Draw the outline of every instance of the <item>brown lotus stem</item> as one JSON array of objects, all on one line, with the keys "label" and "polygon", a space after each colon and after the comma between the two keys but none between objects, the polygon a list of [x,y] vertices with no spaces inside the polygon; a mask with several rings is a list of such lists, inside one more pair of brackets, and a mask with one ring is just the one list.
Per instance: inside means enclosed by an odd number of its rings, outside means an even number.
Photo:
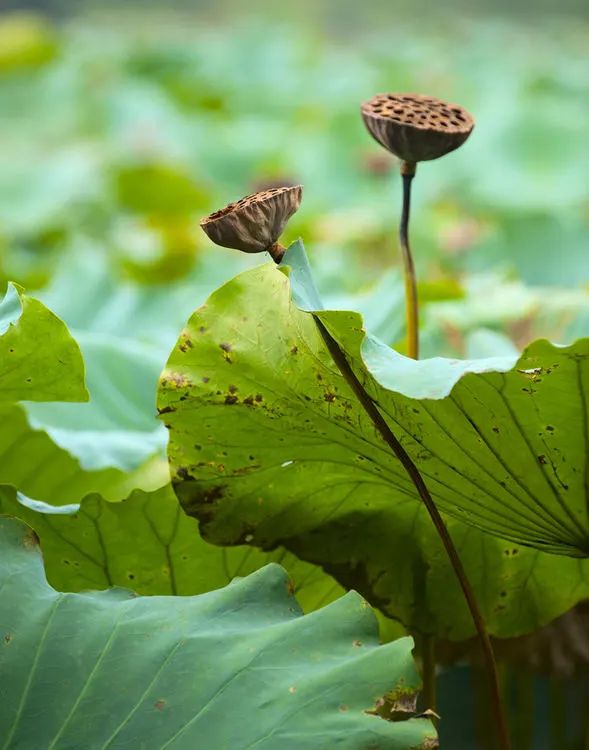
[{"label": "brown lotus stem", "polygon": [[[422,688],[422,704],[425,710],[436,711],[437,698],[436,679],[436,665],[435,642],[435,636],[423,634],[419,639],[419,645],[421,658],[423,687]],[[437,720],[433,722],[437,727]]]},{"label": "brown lotus stem", "polygon": [[406,317],[406,331],[407,355],[415,360],[419,358],[419,314],[417,284],[414,264],[409,242],[409,228],[411,193],[411,186],[415,171],[416,163],[402,161],[401,166],[401,172],[403,184],[403,192],[402,213],[399,231],[399,238],[404,270]]},{"label": "brown lotus stem", "polygon": [[416,465],[392,431],[369,394],[356,376],[343,351],[318,316],[313,316],[325,344],[341,374],[368,415],[377,431],[399,460],[416,489],[432,521],[445,550],[462,591],[473,621],[480,643],[489,683],[490,699],[496,724],[498,742],[501,750],[511,750],[511,745],[507,722],[503,706],[497,667],[493,649],[486,625],[462,562],[444,521]]}]

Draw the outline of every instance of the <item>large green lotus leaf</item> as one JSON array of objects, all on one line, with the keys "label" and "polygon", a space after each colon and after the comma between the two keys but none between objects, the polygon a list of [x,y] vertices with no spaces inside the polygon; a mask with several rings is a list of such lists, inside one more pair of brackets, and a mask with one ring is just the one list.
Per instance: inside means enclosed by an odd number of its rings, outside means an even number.
[{"label": "large green lotus leaf", "polygon": [[0,514],[18,517],[32,527],[40,538],[47,578],[52,586],[62,591],[79,591],[87,589],[103,589],[112,586],[128,586],[139,594],[160,595],[166,594],[185,595],[200,594],[230,583],[233,578],[250,574],[270,562],[278,562],[289,571],[297,597],[305,611],[315,610],[345,593],[337,583],[319,568],[304,562],[284,550],[265,553],[249,546],[222,548],[207,543],[199,535],[196,521],[184,514],[169,484],[168,485],[154,492],[135,491],[122,502],[112,503],[96,494],[90,495],[77,504],[54,506],[27,498],[10,487],[0,487]]},{"label": "large green lotus leaf", "polygon": [[24,411],[20,405],[0,405],[0,484],[11,485],[26,495],[54,505],[61,505],[79,502],[86,494],[98,492],[110,501],[120,500],[137,488],[153,490],[169,482],[169,473],[164,459],[156,455],[144,462],[132,471],[123,471],[115,467],[92,470],[85,469],[76,458],[66,450],[58,446],[44,430],[34,429],[30,424]]},{"label": "large green lotus leaf", "polygon": [[88,397],[84,384],[84,366],[80,350],[64,323],[39,301],[27,296],[13,284],[9,284],[5,295],[0,304],[0,402],[15,402],[21,400],[44,401],[85,401]]},{"label": "large green lotus leaf", "polygon": [[195,597],[140,597],[123,589],[78,594],[57,592],[45,580],[42,560],[29,528],[12,519],[0,520],[0,667],[11,682],[0,707],[0,732],[6,748],[41,747],[63,750],[74,747],[154,749],[207,747],[230,750],[238,748],[366,748],[409,750],[437,746],[430,721],[416,718],[394,723],[366,712],[389,690],[411,705],[419,686],[411,655],[412,642],[410,637],[379,647],[375,617],[362,597],[352,592],[320,611],[304,616],[291,593],[285,570],[273,564],[220,590]]},{"label": "large green lotus leaf", "polygon": [[[330,359],[311,316],[299,308],[319,306],[313,288],[297,280],[292,249],[288,259],[296,282],[296,305],[290,298],[288,277],[270,264],[243,274],[219,289],[188,322],[162,376],[158,405],[170,431],[169,455],[176,492],[188,513],[199,517],[204,538],[221,545],[251,544],[267,550],[282,545],[304,559],[321,565],[344,585],[356,588],[375,605],[412,628],[458,640],[472,634],[472,624],[453,574],[426,514],[399,463],[382,442]],[[473,386],[498,394],[492,383],[514,380],[517,386],[515,397],[533,398],[533,373],[509,370],[514,358],[467,362],[436,360],[416,368],[397,354],[397,379],[403,388],[421,391],[414,399],[385,389],[364,369],[362,376],[391,425],[421,468],[436,499],[458,517],[448,521],[492,633],[508,637],[534,629],[559,614],[587,595],[587,568],[582,561],[549,555],[481,532],[473,525],[478,519],[453,507],[469,498],[475,510],[514,502],[510,516],[561,540],[540,506],[521,514],[515,501],[546,485],[546,464],[527,459],[528,443],[506,413],[489,412],[484,423],[462,411],[480,403],[471,390]],[[345,344],[359,370],[363,333],[359,317],[348,313],[321,313],[331,329]],[[559,434],[558,404],[546,421],[545,442]],[[502,455],[492,450],[491,435],[509,441]],[[370,353],[374,369],[384,361],[375,342]],[[443,396],[449,380],[459,381],[451,398]],[[470,369],[500,369],[506,371],[461,375]],[[500,514],[493,530],[510,530]],[[520,527],[514,523],[515,537],[530,542]],[[543,454],[548,462],[551,446],[543,444]],[[551,359],[560,351],[549,347]],[[381,377],[391,373],[383,365]]]}]

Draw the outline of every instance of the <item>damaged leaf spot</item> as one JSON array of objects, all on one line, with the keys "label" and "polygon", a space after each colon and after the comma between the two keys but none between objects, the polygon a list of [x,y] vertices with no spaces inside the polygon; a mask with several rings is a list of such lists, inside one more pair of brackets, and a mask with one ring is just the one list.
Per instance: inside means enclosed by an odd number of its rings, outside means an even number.
[{"label": "damaged leaf spot", "polygon": [[192,386],[190,379],[180,373],[171,371],[166,371],[166,379],[162,378],[160,382],[162,386],[168,385],[174,388],[188,388]]},{"label": "damaged leaf spot", "polygon": [[159,700],[155,702],[154,707],[156,710],[160,711],[164,708],[166,704],[165,700],[161,699],[159,699]]},{"label": "damaged leaf spot", "polygon": [[28,529],[23,538],[23,546],[27,549],[33,549],[38,547],[40,543],[40,539],[36,532],[32,529]]},{"label": "damaged leaf spot", "polygon": [[407,720],[415,717],[416,713],[417,694],[414,689],[400,687],[376,701],[374,709],[367,710],[366,713],[379,716],[386,720],[394,722]]},{"label": "damaged leaf spot", "polygon": [[223,352],[224,360],[231,365],[233,361],[230,355],[232,351],[232,344],[225,342],[219,343],[219,347]]},{"label": "damaged leaf spot", "polygon": [[11,633],[6,633],[4,636],[4,642],[7,644],[11,642],[13,637]]},{"label": "damaged leaf spot", "polygon": [[237,403],[238,402],[238,398],[237,396],[228,394],[225,398],[224,403],[228,405],[232,405]]},{"label": "damaged leaf spot", "polygon": [[165,406],[167,407],[158,408],[157,410],[159,415],[167,414],[168,413],[172,413],[176,411],[175,407],[169,406]]}]

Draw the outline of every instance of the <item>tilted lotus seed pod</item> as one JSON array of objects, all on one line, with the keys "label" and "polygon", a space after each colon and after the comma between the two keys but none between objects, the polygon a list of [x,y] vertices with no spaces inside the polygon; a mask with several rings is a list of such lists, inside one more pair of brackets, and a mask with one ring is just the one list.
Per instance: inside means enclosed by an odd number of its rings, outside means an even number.
[{"label": "tilted lotus seed pod", "polygon": [[268,189],[245,197],[209,215],[200,222],[202,229],[215,244],[249,253],[269,252],[278,263],[285,250],[277,241],[284,229],[288,220],[299,208],[302,196],[302,185]]},{"label": "tilted lotus seed pod", "polygon": [[472,131],[475,123],[474,118],[463,108],[457,105],[447,103],[434,97],[414,94],[378,94],[362,105],[362,117],[367,128],[373,137],[383,146],[403,161],[409,164],[438,158],[456,149],[463,144]]}]

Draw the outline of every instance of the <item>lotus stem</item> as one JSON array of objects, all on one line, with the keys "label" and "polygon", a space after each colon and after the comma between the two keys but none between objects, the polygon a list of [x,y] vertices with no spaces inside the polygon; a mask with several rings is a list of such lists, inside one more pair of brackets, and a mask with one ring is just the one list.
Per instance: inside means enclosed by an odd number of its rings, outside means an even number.
[{"label": "lotus stem", "polygon": [[437,708],[436,667],[435,644],[435,636],[425,634],[420,637],[419,641],[421,656],[423,688],[422,689],[422,704],[425,710],[430,710],[436,712]]},{"label": "lotus stem", "polygon": [[511,750],[511,744],[502,700],[497,666],[492,645],[483,616],[479,608],[464,567],[444,521],[416,465],[394,434],[378,409],[375,403],[354,372],[338,342],[332,337],[318,315],[313,315],[320,334],[335,364],[372,422],[375,428],[403,466],[424,504],[444,547],[462,591],[473,621],[480,643],[489,683],[490,697],[500,750]]},{"label": "lotus stem", "polygon": [[414,264],[409,241],[409,228],[411,197],[411,189],[412,181],[415,175],[416,167],[415,162],[401,161],[401,172],[403,184],[403,195],[401,220],[399,230],[399,239],[404,269],[406,316],[406,328],[407,356],[417,360],[419,356],[419,310],[418,305],[417,282]]}]

